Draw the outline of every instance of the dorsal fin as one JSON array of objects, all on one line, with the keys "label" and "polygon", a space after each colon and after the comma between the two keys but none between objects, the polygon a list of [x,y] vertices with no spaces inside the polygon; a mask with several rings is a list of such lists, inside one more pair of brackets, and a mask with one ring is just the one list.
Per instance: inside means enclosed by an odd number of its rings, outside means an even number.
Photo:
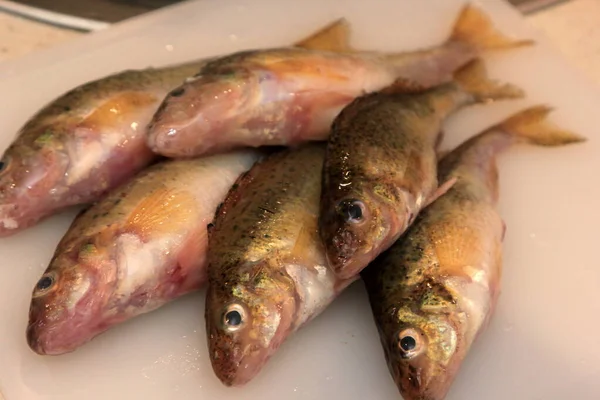
[{"label": "dorsal fin", "polygon": [[334,21],[305,38],[296,42],[294,46],[312,50],[319,50],[343,53],[344,52],[350,52],[354,51],[349,44],[350,34],[350,26],[347,20],[343,18]]}]

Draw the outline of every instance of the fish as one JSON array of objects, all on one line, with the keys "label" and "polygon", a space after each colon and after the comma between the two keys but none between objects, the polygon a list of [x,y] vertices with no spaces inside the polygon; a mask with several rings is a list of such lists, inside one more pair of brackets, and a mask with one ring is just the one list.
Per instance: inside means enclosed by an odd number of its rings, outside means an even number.
[{"label": "fish", "polygon": [[156,157],[145,144],[145,128],[166,94],[186,78],[195,74],[205,61],[199,61],[181,65],[155,69],[129,70],[81,85],[61,96],[45,107],[24,124],[16,138],[3,154],[0,164],[0,237],[10,236],[36,224],[43,219],[72,206],[87,204],[97,200],[111,189],[123,183],[154,161]]},{"label": "fish", "polygon": [[489,80],[483,60],[476,59],[456,72],[454,81],[423,91],[406,93],[402,85],[398,88],[393,85],[383,90],[360,97],[343,110],[333,123],[326,150],[323,172],[319,222],[321,236],[329,263],[340,278],[356,275],[383,251],[391,246],[410,225],[420,210],[445,192],[454,182],[439,182],[437,178],[437,147],[442,137],[443,124],[446,118],[466,106],[497,100],[523,98],[524,92],[515,86]]},{"label": "fish", "polygon": [[358,278],[338,279],[328,267],[318,234],[317,223],[321,173],[325,144],[313,143],[275,153],[258,163],[238,180],[217,212],[212,226],[209,231],[208,278],[205,315],[209,354],[214,372],[225,386],[242,386],[253,379],[281,345],[296,331],[321,313],[339,293]]},{"label": "fish", "polygon": [[72,352],[98,335],[125,321],[154,310],[173,300],[202,287],[207,281],[207,224],[212,221],[215,211],[239,175],[250,168],[261,155],[258,151],[245,150],[201,159],[164,161],[147,168],[125,184],[115,189],[76,218],[58,245],[49,265],[33,289],[26,335],[29,348],[41,355],[57,355]]},{"label": "fish", "polygon": [[[502,50],[533,45],[533,40],[514,40],[498,32],[486,15],[473,5],[466,5],[459,14],[452,32],[443,44],[431,48],[393,54],[373,51],[354,50],[349,43],[350,28],[343,18],[327,31],[330,35],[327,45],[298,48],[287,47],[245,50],[220,57],[205,65],[197,75],[169,93],[154,116],[147,133],[147,142],[152,151],[167,157],[192,157],[221,152],[240,147],[281,146],[295,146],[308,141],[321,141],[327,138],[333,118],[357,96],[381,89],[400,79],[408,86],[430,87],[451,79],[453,71],[489,50]],[[305,44],[315,43],[307,38]]]},{"label": "fish", "polygon": [[558,127],[547,120],[551,107],[539,105],[524,110],[468,140],[443,157],[439,163],[440,180],[456,179],[456,183],[442,196],[420,213],[413,225],[396,243],[361,272],[390,372],[404,400],[441,400],[445,398],[471,346],[489,324],[498,300],[501,287],[503,241],[506,228],[503,219],[496,209],[499,196],[497,156],[515,144],[525,143],[547,147],[583,142],[584,138]]},{"label": "fish", "polygon": [[[26,122],[0,160],[0,237],[10,236],[36,224],[45,218],[70,207],[93,203],[159,159],[146,144],[146,128],[165,96],[187,78],[196,74],[205,64],[213,59],[209,58],[166,67],[124,71],[79,86],[54,100]],[[293,44],[306,49],[327,49],[343,40],[349,28],[348,21],[339,19]]]}]

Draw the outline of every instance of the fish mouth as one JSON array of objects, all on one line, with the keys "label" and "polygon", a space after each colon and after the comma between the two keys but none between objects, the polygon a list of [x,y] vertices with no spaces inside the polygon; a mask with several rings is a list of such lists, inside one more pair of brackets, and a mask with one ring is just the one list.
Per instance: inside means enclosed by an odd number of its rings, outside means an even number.
[{"label": "fish mouth", "polygon": [[211,327],[209,337],[209,351],[212,368],[215,374],[222,384],[228,387],[238,387],[243,386],[249,382],[257,375],[268,360],[269,356],[268,350],[252,344],[244,345],[242,340],[224,334],[216,328]]},{"label": "fish mouth", "polygon": [[413,390],[412,389],[404,390],[400,388],[399,391],[401,395],[404,400],[443,400],[446,396],[447,390],[438,391],[434,390],[430,390],[429,388],[424,388],[421,390],[417,389]]},{"label": "fish mouth", "polygon": [[114,324],[108,323],[104,325],[93,323],[93,318],[86,319],[74,317],[62,316],[55,321],[51,321],[47,318],[40,318],[31,320],[26,331],[26,336],[29,347],[36,353],[40,355],[59,355],[72,352],[112,326]]},{"label": "fish mouth", "polygon": [[71,350],[59,344],[56,344],[56,340],[51,337],[49,338],[42,333],[43,329],[43,324],[39,322],[28,325],[26,332],[26,339],[31,350],[40,355],[58,355],[66,353]]},{"label": "fish mouth", "polygon": [[32,351],[40,355],[58,355],[68,353],[74,350],[79,344],[73,345],[72,337],[75,329],[64,329],[61,324],[52,324],[46,319],[42,317],[31,317],[26,330],[26,336],[27,342]]},{"label": "fish mouth", "polygon": [[[369,252],[358,255],[358,247],[351,245],[358,242],[353,234],[349,232],[344,232],[333,238],[330,246],[326,246],[326,256],[328,263],[336,275],[340,279],[349,279],[357,275],[362,269],[366,267],[373,258]],[[345,239],[350,236],[352,236],[349,240]]]},{"label": "fish mouth", "polygon": [[[371,234],[368,228],[358,227],[358,232],[355,231],[354,227],[348,226],[336,216],[330,216],[324,218],[320,227],[321,240],[325,248],[325,255],[329,265],[338,278],[343,279],[349,279],[360,273],[379,253],[379,249],[384,242],[389,232],[389,227],[384,227],[383,231],[385,236],[383,239],[378,239]],[[368,242],[361,238],[362,235],[367,235]],[[370,223],[368,220],[364,223]]]},{"label": "fish mouth", "polygon": [[196,141],[201,141],[201,131],[203,130],[191,121],[176,123],[158,123],[150,126],[146,140],[148,147],[155,153],[168,157],[190,157],[195,154],[193,146],[185,146],[186,143],[192,143]]},{"label": "fish mouth", "polygon": [[387,362],[397,387],[403,399],[408,400],[443,400],[446,396],[450,388],[452,377],[447,375],[447,370],[440,365],[427,365],[427,359],[423,359],[421,363],[414,365],[406,365],[402,366],[398,365],[401,361],[396,360],[394,364]]},{"label": "fish mouth", "polygon": [[[218,379],[226,386],[240,387],[248,383],[257,376],[286,338],[292,328],[294,303],[279,303],[272,302],[270,297],[260,297],[262,304],[261,309],[270,316],[263,319],[263,314],[253,314],[249,312],[245,315],[245,324],[234,330],[229,330],[222,324],[224,312],[228,305],[241,303],[234,297],[225,296],[213,285],[208,286],[205,316],[209,355],[213,370]],[[247,300],[240,300],[245,304]]]},{"label": "fish mouth", "polygon": [[58,301],[55,293],[48,293],[45,297],[33,298],[29,310],[29,321],[26,330],[26,339],[31,350],[40,355],[58,355],[72,352],[112,326],[119,321],[115,319],[106,319],[89,300],[90,291],[84,296],[82,301],[71,307],[62,303],[59,293]]}]

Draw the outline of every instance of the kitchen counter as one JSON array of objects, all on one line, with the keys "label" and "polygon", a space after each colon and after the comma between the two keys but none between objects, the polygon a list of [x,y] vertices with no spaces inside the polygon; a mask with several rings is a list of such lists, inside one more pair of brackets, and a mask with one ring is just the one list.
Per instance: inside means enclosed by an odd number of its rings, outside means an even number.
[{"label": "kitchen counter", "polygon": [[20,57],[34,51],[45,48],[74,39],[84,34],[76,31],[59,28],[0,12],[0,62],[6,60]]}]

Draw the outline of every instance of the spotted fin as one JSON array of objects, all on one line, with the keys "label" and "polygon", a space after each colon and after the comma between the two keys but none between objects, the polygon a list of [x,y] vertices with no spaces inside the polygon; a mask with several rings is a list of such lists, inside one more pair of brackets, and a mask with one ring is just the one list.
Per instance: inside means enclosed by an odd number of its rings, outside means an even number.
[{"label": "spotted fin", "polygon": [[136,233],[142,237],[142,240],[147,240],[151,237],[160,234],[179,230],[181,225],[187,223],[191,218],[195,218],[196,212],[196,206],[194,197],[187,192],[164,188],[160,188],[148,196],[141,200],[129,216],[123,228],[124,231]]}]

